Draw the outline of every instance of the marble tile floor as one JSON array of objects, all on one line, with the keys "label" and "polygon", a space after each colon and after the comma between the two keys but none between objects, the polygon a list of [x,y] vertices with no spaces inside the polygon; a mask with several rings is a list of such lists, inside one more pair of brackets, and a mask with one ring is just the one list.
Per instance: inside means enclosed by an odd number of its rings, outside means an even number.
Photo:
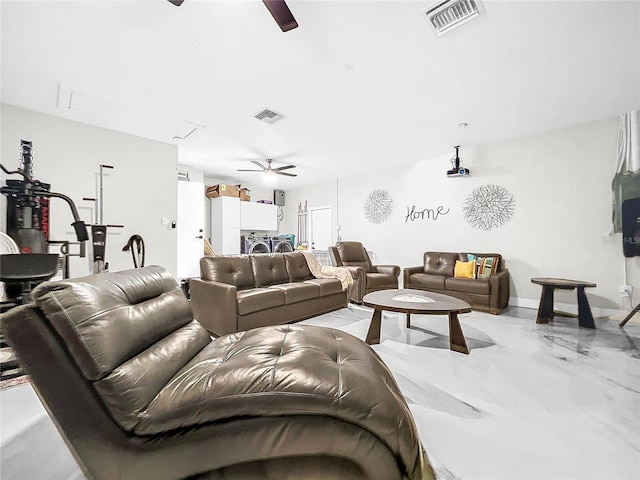
[{"label": "marble tile floor", "polygon": [[[619,329],[617,320],[596,318],[597,330],[579,328],[576,319],[557,317],[548,325],[535,325],[536,310],[511,307],[498,316],[475,312],[459,316],[471,353],[467,355],[449,351],[448,324],[445,316],[412,316],[412,329],[405,329],[403,315],[384,312],[380,344],[373,347],[391,369],[411,408],[423,443],[440,479],[541,479],[603,479],[640,479],[640,324],[634,321]],[[24,385],[0,392],[0,476],[3,480],[80,479],[84,478],[30,386]],[[351,307],[301,322],[338,328],[364,340],[372,310],[363,307]]]}]

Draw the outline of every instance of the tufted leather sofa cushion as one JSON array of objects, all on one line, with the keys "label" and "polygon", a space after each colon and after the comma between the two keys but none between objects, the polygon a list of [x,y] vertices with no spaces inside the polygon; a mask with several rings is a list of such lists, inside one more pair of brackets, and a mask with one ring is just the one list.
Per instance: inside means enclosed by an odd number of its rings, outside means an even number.
[{"label": "tufted leather sofa cushion", "polygon": [[288,272],[290,281],[293,282],[297,282],[310,279],[314,277],[310,270],[306,259],[303,253],[299,252],[292,252],[284,255],[286,267]]},{"label": "tufted leather sofa cushion", "polygon": [[238,315],[244,315],[263,310],[280,306],[285,303],[285,295],[283,291],[275,288],[252,288],[237,292],[237,311]]},{"label": "tufted leather sofa cushion", "polygon": [[339,253],[343,265],[348,266],[358,266],[363,268],[366,272],[370,272],[372,269],[372,263],[363,245],[360,242],[347,241],[343,242],[337,242],[335,247]]},{"label": "tufted leather sofa cushion", "polygon": [[457,278],[451,277],[445,279],[445,289],[450,292],[461,292],[469,294],[484,295],[489,295],[491,290],[489,278],[485,279],[482,278],[470,280],[466,278]]},{"label": "tufted leather sofa cushion", "polygon": [[205,329],[193,319],[190,307],[175,279],[161,267],[151,266],[122,273],[114,273],[40,284],[32,293],[32,297],[65,342],[78,366],[86,378],[92,381],[113,416],[123,428],[130,429],[138,422],[143,411],[169,379],[212,340]]},{"label": "tufted leather sofa cushion", "polygon": [[284,303],[288,305],[312,299],[319,298],[321,290],[320,286],[309,282],[296,282],[273,285],[270,289],[281,290],[284,294]]},{"label": "tufted leather sofa cushion", "polygon": [[341,331],[319,327],[292,325],[285,325],[251,330],[221,337],[203,349],[172,378],[152,402],[135,428],[135,433],[143,436],[182,428],[249,416],[328,415],[362,426],[376,435],[407,465],[415,465],[420,454],[418,434],[407,405],[389,370],[374,352],[363,342]]},{"label": "tufted leather sofa cushion", "polygon": [[212,256],[206,256],[201,258],[200,262],[201,278],[204,280],[210,280],[237,286],[236,287],[240,290],[254,287],[254,276],[252,266],[249,257],[234,257]]},{"label": "tufted leather sofa cushion", "polygon": [[424,261],[424,273],[428,274],[443,275],[441,276],[454,277],[454,272],[455,262],[460,259],[460,255],[458,253],[438,252],[425,252],[423,257]]},{"label": "tufted leather sofa cushion", "polygon": [[260,287],[289,282],[289,275],[286,266],[283,254],[269,254],[265,255],[251,255],[250,258],[255,280],[255,286]]}]

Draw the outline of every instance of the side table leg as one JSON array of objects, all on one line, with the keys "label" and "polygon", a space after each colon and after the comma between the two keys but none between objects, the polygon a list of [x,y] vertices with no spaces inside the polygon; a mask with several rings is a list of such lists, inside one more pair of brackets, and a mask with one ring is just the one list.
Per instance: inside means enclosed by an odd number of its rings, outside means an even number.
[{"label": "side table leg", "polygon": [[450,345],[450,349],[460,353],[469,354],[469,350],[456,312],[449,312],[449,325]]},{"label": "side table leg", "polygon": [[410,315],[408,312],[406,315],[406,328],[410,328]]},{"label": "side table leg", "polygon": [[367,333],[366,339],[366,343],[370,345],[376,344],[380,344],[380,332],[381,324],[382,310],[378,309],[375,309],[372,317],[369,329]]},{"label": "side table leg", "polygon": [[548,324],[551,319],[553,319],[554,288],[553,286],[546,285],[542,285],[542,289],[540,302],[537,316],[536,321],[537,324]]},{"label": "side table leg", "polygon": [[582,327],[595,329],[596,327],[594,320],[587,297],[585,293],[584,287],[577,287],[578,311],[578,315],[579,325]]}]

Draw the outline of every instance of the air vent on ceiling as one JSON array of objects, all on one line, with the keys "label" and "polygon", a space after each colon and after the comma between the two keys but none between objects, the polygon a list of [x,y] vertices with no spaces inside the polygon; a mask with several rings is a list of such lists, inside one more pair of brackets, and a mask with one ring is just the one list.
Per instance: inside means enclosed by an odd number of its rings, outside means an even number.
[{"label": "air vent on ceiling", "polygon": [[424,12],[429,22],[435,29],[439,36],[453,29],[458,27],[479,16],[479,2],[476,0],[447,0],[430,8]]},{"label": "air vent on ceiling", "polygon": [[284,118],[284,115],[269,109],[265,109],[254,116],[256,118],[267,123],[272,124]]}]

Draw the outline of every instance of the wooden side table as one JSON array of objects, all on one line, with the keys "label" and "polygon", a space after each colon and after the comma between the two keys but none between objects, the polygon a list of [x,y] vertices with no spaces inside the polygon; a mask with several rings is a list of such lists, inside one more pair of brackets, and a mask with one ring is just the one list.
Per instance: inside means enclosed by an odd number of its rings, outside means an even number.
[{"label": "wooden side table", "polygon": [[532,278],[531,283],[542,285],[542,292],[536,322],[538,324],[546,324],[555,317],[553,313],[567,315],[560,312],[554,312],[553,307],[555,289],[568,290],[577,289],[578,311],[578,317],[579,325],[582,327],[595,329],[596,327],[589,303],[584,290],[586,288],[596,287],[596,283],[556,278]]}]

